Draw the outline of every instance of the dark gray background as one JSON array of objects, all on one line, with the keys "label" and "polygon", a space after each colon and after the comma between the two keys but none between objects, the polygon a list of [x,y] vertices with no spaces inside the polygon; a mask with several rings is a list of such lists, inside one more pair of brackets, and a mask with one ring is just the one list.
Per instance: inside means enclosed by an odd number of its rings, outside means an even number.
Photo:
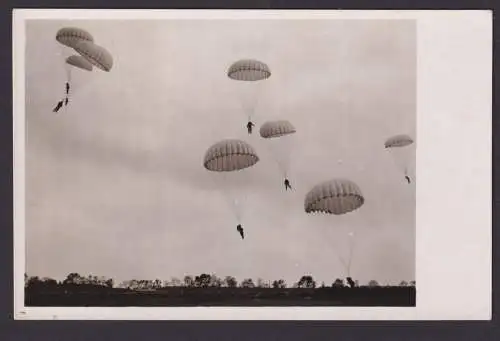
[{"label": "dark gray background", "polygon": [[[108,321],[63,321],[47,322],[29,321],[2,323],[1,334],[7,339],[40,340],[66,339],[81,340],[121,340],[136,339],[147,335],[149,339],[163,340],[167,338],[193,340],[212,338],[223,340],[232,340],[236,338],[243,340],[276,340],[280,339],[301,340],[312,337],[319,338],[323,336],[348,340],[364,340],[368,338],[375,340],[420,340],[424,338],[428,340],[493,340],[499,338],[496,309],[499,295],[494,295],[493,322],[445,322],[441,321],[425,322],[342,321],[304,322],[291,321],[285,322],[274,321],[224,322],[148,322],[116,323]],[[211,7],[205,2],[170,1],[167,6],[181,8],[254,8],[304,8],[319,9],[323,8],[368,9],[481,9],[494,8],[494,1],[472,1],[468,0],[438,1],[419,1],[419,5],[402,1],[356,1],[349,0],[324,3],[307,1],[271,2],[240,2],[236,3],[212,2]],[[12,89],[12,60],[11,11],[13,7],[38,7],[42,6],[56,8],[66,7],[107,8],[159,8],[168,4],[154,1],[109,1],[105,2],[95,1],[73,2],[70,7],[65,1],[18,1],[2,2],[1,37],[2,47],[0,69],[3,97],[0,106],[3,112],[12,112]],[[12,226],[12,151],[12,115],[0,115],[3,142],[2,164],[10,166],[2,168],[4,174],[1,187],[4,201],[8,203],[0,215],[4,226]],[[7,228],[2,230],[0,261],[7,280],[0,282],[2,286],[1,300],[5,319],[12,316],[13,261],[12,256],[12,229]],[[494,135],[494,158],[498,159],[497,135]],[[498,267],[493,267],[493,279],[495,284],[498,276]],[[495,116],[493,116],[494,131],[500,128]],[[497,261],[499,253],[493,247],[493,261]],[[497,244],[498,234],[494,227],[492,236]],[[497,203],[495,199],[493,217],[495,223]],[[494,178],[494,194],[498,186]],[[495,34],[498,34],[498,26],[494,25]],[[493,62],[497,68],[497,57]]]}]

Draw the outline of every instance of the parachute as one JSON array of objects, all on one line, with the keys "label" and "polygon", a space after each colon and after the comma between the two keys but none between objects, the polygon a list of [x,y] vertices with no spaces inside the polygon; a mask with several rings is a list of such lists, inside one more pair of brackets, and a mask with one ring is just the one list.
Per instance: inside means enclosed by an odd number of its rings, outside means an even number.
[{"label": "parachute", "polygon": [[232,80],[238,81],[241,88],[239,96],[240,98],[244,113],[251,122],[259,98],[260,82],[267,79],[271,76],[270,68],[263,62],[253,59],[242,59],[233,63],[229,68],[226,75]]},{"label": "parachute", "polygon": [[411,151],[411,147],[414,143],[413,139],[409,135],[399,135],[393,136],[387,139],[384,144],[386,150],[391,153],[394,161],[397,167],[403,171],[405,176],[409,175],[408,174],[408,168],[411,162],[414,155]]},{"label": "parachute", "polygon": [[228,172],[241,170],[255,165],[259,160],[259,158],[252,147],[244,141],[233,139],[221,141],[211,146],[206,152],[204,160],[204,166],[207,170],[219,172]]},{"label": "parachute", "polygon": [[257,60],[249,59],[244,59],[236,62],[231,65],[228,71],[228,77],[234,80],[245,81],[257,81],[266,79],[271,76],[271,72],[268,66],[264,63]]},{"label": "parachute", "polygon": [[[66,59],[66,65],[65,63],[68,84],[71,82],[72,78],[73,69],[76,68],[82,70],[88,71],[92,71],[93,70],[93,66],[92,65],[88,60],[83,57],[79,55],[72,55],[67,58]],[[69,94],[67,94],[68,98]]]},{"label": "parachute", "polygon": [[82,29],[73,27],[66,27],[59,30],[56,35],[56,40],[62,44],[66,46],[71,48],[75,48],[77,43],[81,41],[85,41],[94,42],[93,36],[88,32]]},{"label": "parachute", "polygon": [[385,148],[391,148],[404,147],[409,145],[413,143],[414,141],[407,135],[396,135],[386,140],[385,144]]},{"label": "parachute", "polygon": [[74,49],[81,55],[87,59],[90,62],[101,70],[109,72],[113,65],[113,57],[105,48],[91,42],[82,40],[77,43],[76,44]]},{"label": "parachute", "polygon": [[288,121],[283,120],[279,121],[270,121],[265,123],[261,126],[260,133],[261,137],[268,139],[275,138],[295,133],[296,132],[295,127]]},{"label": "parachute", "polygon": [[[56,34],[56,39],[61,50],[60,55],[63,59],[66,72],[65,96],[54,109],[54,112],[58,112],[63,102],[65,107],[69,104],[70,91],[74,93],[74,89],[71,84],[72,80],[72,73],[74,68],[88,71],[92,71],[94,66],[105,71],[110,71],[113,65],[113,58],[109,52],[104,48],[94,43],[94,37],[88,32],[80,28],[72,27],[65,27],[58,30]],[[74,50],[80,55],[73,55]]]},{"label": "parachute", "polygon": [[85,42],[94,43],[94,38],[90,33],[80,28],[70,27],[64,27],[57,31],[56,36],[56,41],[60,43],[58,45],[60,49],[60,55],[63,60],[66,73],[66,82],[65,97],[63,100],[66,106],[68,104],[70,85],[72,77],[72,72],[75,67],[82,70],[91,71],[93,68],[91,63],[81,56],[73,55],[74,50],[80,42]]},{"label": "parachute", "polygon": [[204,168],[215,174],[214,178],[218,184],[229,203],[235,216],[240,224],[243,215],[241,204],[242,198],[234,192],[239,188],[232,186],[232,182],[236,182],[239,180],[243,180],[246,172],[245,169],[252,167],[260,160],[252,146],[243,141],[234,139],[227,139],[214,144],[206,151],[203,162]]},{"label": "parachute", "polygon": [[277,121],[268,121],[263,124],[260,129],[260,136],[267,140],[266,145],[270,150],[285,178],[286,178],[289,170],[291,149],[292,136],[296,131],[295,127],[288,121],[284,120],[279,120]]},{"label": "parachute", "polygon": [[[364,204],[365,200],[363,195],[358,185],[350,180],[344,179],[335,179],[318,184],[313,187],[306,195],[304,203],[304,208],[306,213],[321,213],[337,215],[345,215],[358,209]],[[347,261],[337,253],[339,259],[346,271],[348,277],[350,277],[351,262],[354,249],[354,234],[351,230],[348,234],[349,255]]]},{"label": "parachute", "polygon": [[72,55],[66,59],[66,63],[69,65],[88,71],[92,71],[93,67],[92,64],[83,57],[78,55]]},{"label": "parachute", "polygon": [[344,179],[335,179],[317,185],[307,193],[304,204],[305,213],[311,213],[320,212],[337,215],[345,214],[353,211],[361,207],[364,203],[364,198],[358,186],[352,181]]}]

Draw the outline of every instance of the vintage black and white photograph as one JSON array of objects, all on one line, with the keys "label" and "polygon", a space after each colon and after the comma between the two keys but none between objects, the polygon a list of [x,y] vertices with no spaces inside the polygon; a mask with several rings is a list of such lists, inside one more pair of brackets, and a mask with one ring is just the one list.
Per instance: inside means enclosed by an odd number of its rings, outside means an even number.
[{"label": "vintage black and white photograph", "polygon": [[171,18],[39,18],[24,20],[24,307],[415,307],[419,291],[416,273],[417,221],[417,167],[416,156],[420,141],[417,137],[417,19],[407,18],[316,18],[312,16],[294,20],[274,18]]}]

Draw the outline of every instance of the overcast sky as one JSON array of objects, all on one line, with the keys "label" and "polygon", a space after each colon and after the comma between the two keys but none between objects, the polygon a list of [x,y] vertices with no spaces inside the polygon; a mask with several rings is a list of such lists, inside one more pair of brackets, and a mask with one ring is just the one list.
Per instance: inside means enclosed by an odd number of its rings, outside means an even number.
[{"label": "overcast sky", "polygon": [[[117,279],[166,279],[205,272],[244,278],[285,279],[290,285],[306,273],[326,283],[345,275],[336,255],[347,253],[348,232],[354,231],[356,242],[351,275],[362,283],[374,279],[386,284],[415,279],[415,182],[408,186],[401,170],[383,147],[384,139],[401,132],[415,137],[416,103],[416,33],[414,21],[356,20],[303,20],[257,21],[253,20],[59,21],[29,21],[26,36],[26,208],[27,274],[63,278],[70,272],[108,276]],[[201,164],[208,146],[225,138],[241,138],[254,146],[261,161],[240,175],[247,181],[233,193],[239,198],[244,197],[242,222],[247,236],[243,242],[237,233],[235,217],[211,174]],[[64,57],[73,53],[55,41],[56,30],[66,26],[76,26],[88,30],[114,57],[114,66],[109,73],[95,69],[92,73],[76,70],[72,73],[72,95],[68,107],[56,115],[51,111],[64,92],[65,76]],[[358,183],[366,201],[360,209],[344,216],[312,216],[304,213],[304,195],[316,184],[340,176]],[[259,86],[259,102],[254,119],[258,133],[247,136],[246,119],[240,104],[246,93],[225,75],[229,65],[240,58],[255,58],[268,63],[273,75]],[[265,120],[288,119],[298,129],[290,143],[290,178],[294,191],[284,192],[282,176],[263,140],[259,139],[258,128]],[[412,161],[410,174],[416,173]]]}]

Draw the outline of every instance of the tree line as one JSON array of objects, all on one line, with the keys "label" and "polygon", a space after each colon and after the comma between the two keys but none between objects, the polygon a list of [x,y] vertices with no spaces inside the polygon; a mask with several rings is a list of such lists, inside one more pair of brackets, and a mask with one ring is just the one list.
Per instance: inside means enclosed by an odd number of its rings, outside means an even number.
[{"label": "tree line", "polygon": [[[96,286],[110,288],[117,288],[133,290],[155,290],[168,287],[204,288],[211,287],[246,288],[304,288],[347,287],[353,288],[358,287],[379,287],[388,285],[381,285],[375,280],[371,280],[365,285],[359,285],[358,281],[354,280],[349,277],[345,280],[338,278],[331,283],[327,284],[323,282],[320,284],[310,275],[304,275],[296,282],[289,285],[282,279],[267,281],[259,278],[255,281],[251,278],[246,278],[239,282],[232,276],[219,277],[214,274],[203,273],[195,276],[187,275],[180,279],[174,276],[169,280],[163,280],[157,279],[153,280],[137,279],[127,280],[117,284],[112,278],[92,275],[83,276],[77,273],[70,273],[62,282],[48,277],[29,276],[25,273],[25,288],[29,289],[79,285],[84,286]],[[410,286],[415,287],[415,281],[401,281],[398,286],[405,287]]]}]

